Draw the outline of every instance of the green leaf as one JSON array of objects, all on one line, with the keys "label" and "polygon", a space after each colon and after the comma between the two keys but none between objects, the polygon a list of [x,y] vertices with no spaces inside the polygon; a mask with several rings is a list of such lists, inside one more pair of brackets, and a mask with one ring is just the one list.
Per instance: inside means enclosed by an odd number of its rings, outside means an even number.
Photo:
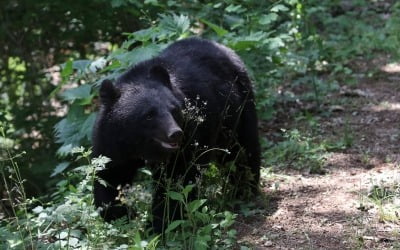
[{"label": "green leaf", "polygon": [[62,98],[67,101],[73,101],[77,99],[84,99],[90,97],[91,93],[91,85],[87,84],[85,84],[75,88],[69,89],[63,92],[61,95]]},{"label": "green leaf", "polygon": [[69,144],[65,144],[61,146],[57,151],[57,155],[61,157],[64,157],[70,154],[72,149],[77,145]]},{"label": "green leaf", "polygon": [[188,195],[193,189],[195,185],[193,184],[192,184],[185,186],[185,187],[182,191],[182,192],[187,199]]},{"label": "green leaf", "polygon": [[155,237],[150,241],[149,241],[146,249],[156,249],[158,244],[160,241],[160,239],[159,239],[161,236],[162,235],[158,235]]},{"label": "green leaf", "polygon": [[73,73],[73,60],[69,60],[64,64],[62,66],[61,76],[64,80]]},{"label": "green leaf", "polygon": [[277,37],[269,39],[269,47],[271,50],[275,50],[281,47],[284,47],[285,45],[284,41],[279,37]]},{"label": "green leaf", "polygon": [[104,186],[105,187],[107,187],[108,186],[107,181],[106,183],[103,179],[99,179],[98,177],[97,181],[100,182],[98,183]]},{"label": "green leaf", "polygon": [[224,212],[224,216],[225,218],[218,224],[223,228],[227,228],[231,226],[235,221],[236,215],[228,211],[226,211]]},{"label": "green leaf", "polygon": [[58,164],[53,171],[53,173],[49,176],[52,177],[53,177],[58,174],[64,171],[70,164],[70,162],[62,162]]},{"label": "green leaf", "polygon": [[241,16],[237,15],[231,15],[225,14],[224,17],[224,23],[225,23],[229,26],[231,30],[235,29],[239,27],[244,27],[245,21]]},{"label": "green leaf", "polygon": [[179,226],[185,222],[185,220],[176,220],[174,221],[167,226],[169,227],[165,230],[165,234],[166,234],[172,231]]},{"label": "green leaf", "polygon": [[235,41],[228,44],[229,47],[236,51],[246,50],[247,49],[252,48],[258,44],[258,41],[244,40],[240,40],[242,41]]},{"label": "green leaf", "polygon": [[89,66],[92,62],[91,60],[76,60],[74,61],[73,62],[73,69],[77,70],[81,72],[84,72]]},{"label": "green leaf", "polygon": [[12,140],[8,138],[6,138],[2,136],[0,136],[0,149],[11,149],[14,145],[15,144],[14,140]]},{"label": "green leaf", "polygon": [[259,23],[262,25],[267,25],[277,20],[278,19],[278,15],[275,13],[269,13],[271,14],[263,15],[261,16],[259,20]]},{"label": "green leaf", "polygon": [[209,249],[209,245],[206,243],[211,240],[211,237],[208,235],[197,235],[194,244],[194,249],[199,250],[205,250]]},{"label": "green leaf", "polygon": [[152,172],[149,170],[145,168],[141,168],[139,171],[149,176],[152,176]]},{"label": "green leaf", "polygon": [[[63,146],[70,144],[74,146],[81,145],[83,139],[86,139],[90,137],[91,130],[93,126],[94,118],[95,114],[93,113],[89,114],[85,114],[83,106],[71,105],[69,112],[67,117],[63,119],[54,126],[55,131],[55,135],[57,139],[56,142],[64,144]],[[67,147],[64,149],[68,149],[71,147]]]},{"label": "green leaf", "polygon": [[173,33],[177,33],[181,34],[187,32],[190,27],[190,19],[185,15],[175,15],[177,14],[167,15],[162,14],[160,15],[161,19],[159,25],[161,30],[166,30]]},{"label": "green leaf", "polygon": [[207,200],[205,199],[201,199],[199,200],[195,200],[189,203],[188,205],[188,209],[190,213],[192,213],[198,210]]},{"label": "green leaf", "polygon": [[79,129],[79,133],[85,136],[89,140],[91,140],[92,133],[92,129],[94,125],[94,123],[96,119],[97,112],[94,112],[89,115],[83,123],[80,130]]},{"label": "green leaf", "polygon": [[285,12],[289,10],[290,9],[285,6],[281,4],[278,4],[271,8],[271,12],[278,12],[282,11],[280,12]]},{"label": "green leaf", "polygon": [[79,241],[78,239],[74,237],[70,237],[68,240],[69,247],[70,246],[72,246],[74,249],[77,245],[78,247]]},{"label": "green leaf", "polygon": [[118,60],[123,64],[132,65],[134,65],[145,60],[150,59],[158,54],[160,49],[157,45],[148,45],[148,46],[136,48],[134,50],[116,55],[113,57]]},{"label": "green leaf", "polygon": [[129,33],[130,39],[126,41],[122,44],[122,48],[128,48],[134,43],[137,41],[143,42],[143,43],[147,42],[152,39],[152,38],[154,34],[154,29],[150,28],[146,29],[142,29],[130,34]]},{"label": "green leaf", "polygon": [[240,5],[235,5],[231,4],[225,8],[225,11],[229,13],[233,12],[237,13],[241,13],[246,10]]},{"label": "green leaf", "polygon": [[128,2],[124,0],[111,0],[111,7],[113,8],[117,8],[123,6],[125,6]]},{"label": "green leaf", "polygon": [[225,35],[229,32],[223,28],[218,26],[217,25],[210,22],[204,19],[201,19],[199,20],[207,25],[213,30],[217,33],[217,35],[221,37]]},{"label": "green leaf", "polygon": [[90,62],[90,64],[85,66],[85,70],[87,68],[90,72],[95,73],[101,70],[106,66],[107,62],[107,60],[103,57],[102,57]]},{"label": "green leaf", "polygon": [[183,202],[184,200],[184,196],[180,193],[172,191],[168,191],[167,194],[171,199]]},{"label": "green leaf", "polygon": [[68,232],[64,231],[62,231],[62,232],[58,234],[58,239],[66,239],[68,236],[69,235]]},{"label": "green leaf", "polygon": [[91,161],[91,165],[95,167],[96,170],[103,170],[105,167],[107,163],[111,162],[111,159],[107,157],[103,156],[98,156],[100,157],[93,158]]},{"label": "green leaf", "polygon": [[41,213],[43,211],[43,207],[42,206],[38,206],[34,208],[33,207],[32,211],[37,214]]},{"label": "green leaf", "polygon": [[121,63],[119,61],[115,60],[113,60],[110,65],[107,66],[103,68],[100,72],[100,73],[104,73],[105,72],[114,70],[120,67],[121,67]]}]

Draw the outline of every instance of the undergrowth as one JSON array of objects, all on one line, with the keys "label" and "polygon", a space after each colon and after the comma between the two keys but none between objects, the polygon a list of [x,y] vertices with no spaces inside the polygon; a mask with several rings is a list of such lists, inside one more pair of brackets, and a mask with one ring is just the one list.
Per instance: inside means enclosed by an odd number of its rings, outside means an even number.
[{"label": "undergrowth", "polygon": [[189,200],[189,195],[195,185],[188,185],[167,193],[168,197],[182,204],[184,219],[173,221],[167,227],[163,235],[151,235],[148,226],[151,201],[151,186],[146,176],[150,172],[143,170],[143,180],[137,180],[133,186],[120,188],[120,194],[118,198],[125,204],[130,205],[135,212],[135,216],[126,223],[127,218],[123,218],[110,223],[105,223],[93,203],[93,184],[96,177],[95,172],[103,169],[109,160],[104,157],[90,159],[90,151],[82,148],[74,148],[71,152],[79,166],[65,174],[65,179],[59,182],[50,202],[43,203],[38,199],[29,199],[25,197],[23,183],[18,174],[18,166],[13,155],[9,154],[8,158],[2,159],[2,178],[6,185],[6,191],[9,195],[7,201],[11,210],[10,216],[2,220],[0,228],[0,249],[18,248],[29,249],[66,249],[70,248],[97,249],[209,249],[232,248],[235,244],[236,230],[230,228],[235,220],[236,215],[228,211],[218,211],[209,206],[206,199]]},{"label": "undergrowth", "polygon": [[371,186],[367,195],[368,200],[375,206],[378,212],[378,217],[381,222],[388,222],[398,224],[400,223],[400,213],[399,215],[400,207],[400,180],[396,179],[391,181],[379,180],[381,181],[373,181]]},{"label": "undergrowth", "polygon": [[[354,73],[352,61],[378,53],[390,53],[394,58],[399,56],[400,38],[400,3],[394,3],[387,7],[381,7],[381,1],[306,1],[294,0],[272,1],[249,1],[241,2],[231,0],[218,3],[199,3],[195,1],[183,4],[177,1],[146,1],[145,6],[168,13],[151,18],[146,11],[142,18],[149,25],[135,32],[126,34],[126,41],[122,44],[110,44],[107,56],[90,55],[86,58],[79,60],[72,58],[62,65],[60,75],[62,81],[49,97],[58,96],[68,109],[67,113],[55,126],[56,142],[60,144],[57,155],[62,162],[54,168],[53,176],[63,176],[50,194],[40,199],[27,196],[17,160],[25,155],[14,150],[18,148],[3,130],[0,139],[0,162],[2,199],[0,230],[0,249],[39,248],[55,249],[70,248],[154,249],[159,248],[186,249],[226,249],[237,247],[235,239],[236,231],[232,228],[236,214],[223,210],[219,203],[227,205],[229,199],[223,200],[222,195],[188,201],[188,196],[194,186],[177,187],[167,193],[169,198],[181,202],[185,219],[172,222],[168,225],[166,235],[162,237],[150,234],[147,229],[149,199],[152,189],[149,183],[149,172],[144,169],[141,173],[143,178],[136,181],[132,186],[120,187],[120,200],[134,209],[137,216],[127,224],[123,219],[110,224],[103,222],[93,204],[92,188],[96,170],[102,169],[108,160],[104,158],[90,159],[90,152],[81,147],[89,148],[91,131],[96,116],[97,88],[102,79],[112,79],[131,66],[156,55],[172,41],[195,35],[219,41],[238,52],[248,67],[255,85],[258,113],[261,121],[273,120],[281,103],[312,103],[316,111],[308,114],[306,118],[311,128],[318,122],[317,118],[330,100],[325,96],[345,84],[353,85],[360,76]],[[352,144],[351,131],[346,130],[339,141],[329,142],[321,140],[311,133],[306,133],[298,128],[281,128],[278,141],[264,141],[263,166],[274,168],[292,168],[313,173],[324,173],[325,158],[329,152],[349,148]],[[370,199],[380,208],[382,220],[398,222],[399,185],[386,186],[378,185],[371,189]],[[210,189],[216,183],[223,183],[216,166],[211,163],[208,174]],[[2,110],[6,115],[7,122],[12,122],[9,108]],[[129,1],[112,1],[113,5],[129,5]],[[368,72],[362,76],[373,77],[374,72]],[[242,210],[252,215],[246,207]],[[5,121],[0,121],[0,125],[5,126]],[[208,195],[213,191],[204,190]]]}]

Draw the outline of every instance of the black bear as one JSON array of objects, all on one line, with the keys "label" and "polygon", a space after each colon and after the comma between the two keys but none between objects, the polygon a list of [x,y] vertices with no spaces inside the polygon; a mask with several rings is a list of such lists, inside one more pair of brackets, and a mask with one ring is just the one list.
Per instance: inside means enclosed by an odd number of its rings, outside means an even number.
[{"label": "black bear", "polygon": [[[258,135],[257,118],[251,82],[241,59],[230,49],[218,43],[198,38],[187,38],[171,44],[156,57],[138,64],[123,74],[113,83],[109,80],[103,80],[99,93],[101,104],[93,132],[93,156],[108,156],[112,161],[107,164],[106,169],[98,172],[97,176],[107,182],[106,186],[96,182],[94,188],[95,206],[108,207],[102,210],[101,215],[108,221],[127,215],[127,210],[115,199],[118,194],[117,186],[131,183],[138,169],[146,165],[150,166],[156,184],[152,208],[154,231],[161,232],[165,227],[165,219],[177,219],[176,215],[165,215],[165,206],[173,207],[172,201],[166,202],[165,196],[166,190],[163,180],[181,181],[183,185],[194,182],[199,170],[211,161],[221,164],[234,161],[240,151],[244,159],[236,162],[236,171],[229,178],[233,184],[238,185],[244,171],[250,172],[252,177],[244,185],[250,185],[253,192],[257,192],[260,173],[260,148]],[[213,148],[226,149],[230,152],[213,153]]]}]

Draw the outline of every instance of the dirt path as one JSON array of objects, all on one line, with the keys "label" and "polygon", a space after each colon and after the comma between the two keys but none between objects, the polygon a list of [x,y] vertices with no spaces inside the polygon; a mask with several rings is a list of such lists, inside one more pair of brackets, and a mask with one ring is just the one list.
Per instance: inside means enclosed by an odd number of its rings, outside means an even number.
[{"label": "dirt path", "polygon": [[[271,187],[278,183],[278,187],[275,192],[266,186],[265,191],[273,199],[269,206],[275,208],[271,214],[241,218],[237,227],[241,242],[249,242],[257,249],[400,249],[400,229],[399,220],[400,208],[397,215],[397,223],[384,222],[378,206],[372,204],[367,195],[373,185],[389,184],[400,181],[400,78],[398,73],[388,72],[387,68],[382,68],[375,79],[360,79],[360,83],[354,88],[342,88],[340,92],[328,96],[339,101],[340,105],[335,107],[338,111],[332,115],[319,121],[323,137],[341,138],[347,130],[352,139],[352,145],[343,151],[330,154],[327,159],[326,165],[327,175],[312,175],[297,173],[285,173],[274,178]],[[400,207],[400,200],[396,207]],[[375,66],[381,62],[375,62]]]}]

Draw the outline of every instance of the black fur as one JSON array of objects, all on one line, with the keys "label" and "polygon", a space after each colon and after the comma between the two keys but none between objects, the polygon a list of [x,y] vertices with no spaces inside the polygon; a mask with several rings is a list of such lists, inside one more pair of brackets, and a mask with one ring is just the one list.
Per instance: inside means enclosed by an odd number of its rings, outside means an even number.
[{"label": "black fur", "polygon": [[[222,163],[233,159],[240,150],[244,150],[245,160],[237,165],[238,170],[232,180],[242,178],[238,175],[246,168],[252,173],[253,177],[250,184],[256,193],[259,180],[260,160],[260,148],[258,139],[257,118],[251,84],[245,66],[237,55],[231,50],[217,43],[197,38],[191,38],[176,42],[168,47],[157,57],[140,63],[119,77],[113,86],[109,80],[104,81],[100,89],[101,106],[93,132],[93,142],[94,156],[103,155],[112,159],[105,170],[98,173],[99,177],[106,181],[109,185],[105,187],[96,181],[94,191],[96,206],[111,205],[101,213],[107,222],[127,214],[126,208],[119,206],[115,198],[118,193],[116,189],[118,185],[130,184],[138,168],[143,167],[146,163],[155,166],[152,170],[154,178],[157,182],[153,202],[153,225],[156,232],[162,231],[165,205],[164,196],[166,191],[162,180],[166,177],[176,181],[183,180],[183,184],[194,182],[198,171],[196,165],[204,166],[212,160]],[[199,158],[196,152],[204,146],[231,150],[231,155],[205,154]],[[198,110],[196,116],[200,116],[204,121],[195,118],[189,119],[187,103]],[[165,167],[158,167],[162,161]],[[177,218],[170,215],[170,219]]]}]

